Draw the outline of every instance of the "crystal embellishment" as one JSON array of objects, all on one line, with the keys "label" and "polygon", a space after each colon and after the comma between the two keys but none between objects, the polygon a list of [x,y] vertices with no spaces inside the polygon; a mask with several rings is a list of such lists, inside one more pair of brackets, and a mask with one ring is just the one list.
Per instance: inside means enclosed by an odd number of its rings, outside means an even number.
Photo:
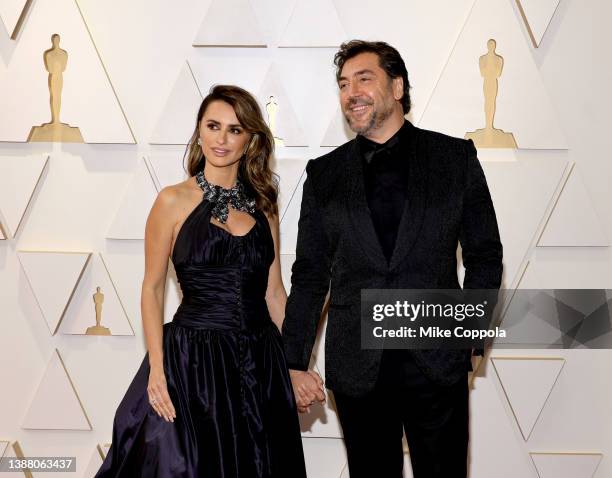
[{"label": "crystal embellishment", "polygon": [[203,171],[199,171],[195,176],[196,181],[198,185],[204,192],[204,199],[214,204],[212,211],[213,217],[225,225],[229,214],[229,206],[236,210],[248,212],[254,214],[256,203],[254,199],[247,197],[242,183],[238,180],[232,188],[228,189],[212,184],[205,179]]}]

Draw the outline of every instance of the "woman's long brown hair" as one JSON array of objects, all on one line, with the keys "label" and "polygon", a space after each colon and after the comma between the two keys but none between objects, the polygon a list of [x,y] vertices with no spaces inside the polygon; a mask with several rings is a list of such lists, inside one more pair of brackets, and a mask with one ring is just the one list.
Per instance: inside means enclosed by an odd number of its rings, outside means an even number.
[{"label": "woman's long brown hair", "polygon": [[274,138],[262,115],[261,110],[255,98],[247,91],[237,86],[229,85],[215,85],[203,100],[198,111],[195,128],[185,152],[187,159],[187,171],[189,175],[193,176],[205,168],[205,160],[201,147],[196,143],[199,136],[199,129],[202,118],[208,106],[214,101],[222,101],[233,107],[237,118],[243,128],[253,135],[251,139],[245,154],[240,160],[238,174],[238,178],[244,186],[247,193],[256,200],[257,207],[267,213],[273,215],[278,215],[278,176],[270,169],[270,163],[274,150]]}]

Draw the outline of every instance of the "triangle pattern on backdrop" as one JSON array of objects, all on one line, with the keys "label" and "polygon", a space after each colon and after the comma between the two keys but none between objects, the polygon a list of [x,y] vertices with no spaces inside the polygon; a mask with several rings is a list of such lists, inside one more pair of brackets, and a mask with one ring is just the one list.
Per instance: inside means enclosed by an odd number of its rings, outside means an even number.
[{"label": "triangle pattern on backdrop", "polygon": [[[525,456],[524,445],[517,440],[514,420],[504,401],[500,399],[499,391],[496,382],[489,377],[477,376],[474,380],[474,386],[470,391],[470,410],[477,413],[471,413],[470,420],[470,430],[480,430],[470,436],[470,446],[471,468],[479,471],[479,476],[501,478],[533,477],[533,468]],[[495,423],[495,427],[491,427],[490,423]],[[495,460],[489,459],[495,455]],[[498,465],[504,463],[503,468]]]},{"label": "triangle pattern on backdrop", "polygon": [[1,440],[0,443],[0,458],[5,457],[9,446],[10,442],[6,440]]},{"label": "triangle pattern on backdrop", "polygon": [[250,0],[212,0],[212,1],[193,42],[193,46],[236,47],[265,47],[266,43],[258,25],[258,20]]},{"label": "triangle pattern on backdrop", "polygon": [[77,285],[91,256],[89,252],[53,252],[31,251],[18,251],[19,260],[51,334],[55,334]]},{"label": "triangle pattern on backdrop", "polygon": [[189,177],[183,168],[183,163],[184,159],[181,155],[166,153],[162,154],[157,153],[149,155],[145,160],[148,162],[154,180],[157,188],[160,192],[164,187],[178,183],[185,180]]},{"label": "triangle pattern on backdrop", "polygon": [[316,438],[311,438],[303,437],[302,440],[304,448],[304,453],[307,475],[319,478],[339,478],[347,460],[345,447],[342,439]]},{"label": "triangle pattern on backdrop", "polygon": [[591,246],[600,247],[607,247],[609,243],[583,182],[574,162],[563,188],[538,242],[538,247],[570,247],[574,246],[587,247]]},{"label": "triangle pattern on backdrop", "polygon": [[495,370],[524,439],[527,441],[547,401],[565,362],[564,358],[532,358],[496,357],[491,359]]},{"label": "triangle pattern on backdrop", "polygon": [[296,258],[296,254],[280,254],[281,272],[282,280],[288,295],[290,294],[291,284],[292,266]]},{"label": "triangle pattern on backdrop", "polygon": [[593,478],[603,456],[601,453],[570,453],[566,452],[558,453],[542,453],[532,452],[530,455],[540,478]]},{"label": "triangle pattern on backdrop", "polygon": [[537,48],[540,44],[547,29],[558,7],[560,0],[516,0],[520,11],[533,44]]},{"label": "triangle pattern on backdrop", "polygon": [[278,199],[279,213],[279,217],[282,218],[287,208],[293,197],[305,171],[307,160],[297,159],[277,159],[274,169],[274,172],[279,175],[279,195]]},{"label": "triangle pattern on backdrop", "polygon": [[103,462],[103,458],[100,453],[97,447],[92,453],[91,457],[88,463],[83,476],[90,477],[94,477],[97,472],[100,468]]},{"label": "triangle pattern on backdrop", "polygon": [[[525,296],[519,292],[515,294],[509,294],[508,300],[501,316],[501,326],[507,333],[507,338],[496,338],[496,344],[502,346],[507,343],[511,347],[521,344],[526,348],[543,348],[557,346],[557,348],[563,348],[566,329],[556,313],[557,305],[553,297],[547,296],[544,292],[537,297],[537,306],[530,304],[526,304]],[[543,289],[544,287],[534,270],[534,263],[530,261],[526,266],[515,289]],[[569,316],[569,310],[565,311]]]},{"label": "triangle pattern on backdrop", "polygon": [[270,60],[247,56],[238,57],[234,56],[232,58],[222,57],[200,57],[196,59],[190,59],[189,63],[195,79],[200,91],[205,95],[209,92],[212,86],[218,84],[231,84],[239,86],[251,92],[256,92],[260,90],[263,84],[264,79],[270,67]]},{"label": "triangle pattern on backdrop", "polygon": [[48,364],[32,401],[22,423],[22,427],[26,429],[65,430],[91,430],[92,427],[73,383],[58,350],[55,349]]},{"label": "triangle pattern on backdrop", "polygon": [[88,463],[84,477],[93,477],[97,472],[100,468],[107,454],[111,444],[107,443],[108,444],[98,444],[93,452],[89,463]]},{"label": "triangle pattern on backdrop", "polygon": [[280,254],[296,254],[296,248],[298,229],[298,223],[300,214],[303,189],[303,185],[306,179],[307,174],[303,173],[300,177],[294,191],[286,204],[283,204],[284,213],[280,218]]},{"label": "triangle pattern on backdrop", "polygon": [[103,444],[98,444],[96,448],[102,459],[105,459],[111,446],[111,443],[105,443]]},{"label": "triangle pattern on backdrop", "polygon": [[567,164],[565,160],[552,160],[545,158],[526,158],[519,161],[507,162],[486,161],[482,163],[488,184],[493,185],[490,190],[498,221],[501,239],[504,247],[504,281],[506,289],[512,287],[525,257],[538,233],[562,178]]},{"label": "triangle pattern on backdrop", "polygon": [[[277,69],[272,65],[268,71],[258,95],[261,104],[262,112],[275,137],[281,140],[283,146],[307,146],[302,127],[301,127],[289,98],[279,78]],[[273,120],[274,124],[270,124]]]},{"label": "triangle pattern on backdrop", "polygon": [[0,18],[4,24],[11,39],[15,40],[19,32],[21,26],[28,12],[33,0],[3,0],[0,4]]},{"label": "triangle pattern on backdrop", "polygon": [[37,155],[24,157],[0,157],[0,210],[6,222],[7,234],[15,237],[19,229],[30,201],[48,163],[49,157],[45,155]]},{"label": "triangle pattern on backdrop", "polygon": [[332,0],[296,0],[294,9],[279,42],[279,47],[337,47],[348,38],[340,21],[338,13]]},{"label": "triangle pattern on backdrop", "polygon": [[422,128],[435,130],[459,137],[485,126],[483,82],[479,67],[479,58],[487,52],[487,43],[490,38],[496,41],[496,54],[503,56],[503,69],[498,81],[494,127],[512,133],[520,149],[568,149],[567,142],[557,118],[557,113],[552,105],[522,31],[509,0],[476,0],[472,10],[440,77],[419,124]]},{"label": "triangle pattern on backdrop", "polygon": [[188,63],[186,62],[181,69],[172,90],[169,95],[164,108],[158,120],[150,141],[151,144],[170,144],[187,145],[193,132],[196,120],[197,112],[202,101],[202,96],[198,88]]},{"label": "triangle pattern on backdrop", "polygon": [[92,258],[81,277],[68,306],[64,317],[59,327],[59,331],[63,334],[80,335],[95,335],[95,330],[89,328],[97,325],[97,309],[100,314],[100,326],[107,329],[103,334],[110,335],[134,335],[133,329],[102,255],[97,253]]},{"label": "triangle pattern on backdrop", "polygon": [[139,162],[136,170],[127,188],[122,201],[118,208],[112,223],[106,235],[108,239],[144,240],[144,236],[146,221],[150,210],[156,198],[158,192],[153,177],[145,160],[143,158]]},{"label": "triangle pattern on backdrop", "polygon": [[[22,459],[27,458],[21,447],[21,445],[17,440],[12,443],[3,440],[0,444],[0,458],[15,458]],[[34,476],[30,468],[24,468],[22,472],[17,474],[16,476],[20,476],[24,478],[31,478]],[[0,473],[0,478],[10,478],[15,476],[15,471],[5,471]],[[8,445],[5,447],[4,445]]]},{"label": "triangle pattern on backdrop", "polygon": [[[22,459],[27,458],[21,447],[21,443],[17,441],[12,442],[4,441],[0,443],[0,457],[5,458],[15,458]],[[31,478],[34,476],[30,468],[24,468],[22,472],[16,475],[24,478]],[[5,471],[0,473],[0,478],[10,478],[15,476],[15,471]],[[3,445],[6,443],[6,447]]]},{"label": "triangle pattern on backdrop", "polygon": [[25,142],[33,126],[38,126],[51,120],[49,101],[48,73],[45,68],[42,54],[51,47],[51,36],[56,33],[60,35],[59,47],[67,52],[68,57],[66,69],[63,74],[63,84],[61,99],[60,121],[79,128],[85,143],[135,143],[134,137],[77,3],[73,0],[37,0],[33,5],[10,60],[0,78],[0,111],[20,111],[0,124],[0,141]]},{"label": "triangle pattern on backdrop", "polygon": [[329,147],[337,147],[353,139],[356,135],[349,127],[343,115],[340,107],[338,106],[336,112],[329,125],[320,146]]},{"label": "triangle pattern on backdrop", "polygon": [[[19,441],[15,441],[11,443],[7,441],[2,441],[0,444],[0,457],[5,458],[13,458],[22,459],[27,458],[23,450]],[[22,474],[20,473],[17,475],[26,478],[32,478],[33,474],[29,468],[24,468]],[[4,472],[0,472],[0,478],[10,478],[11,476],[15,476],[14,471],[8,471]]]}]

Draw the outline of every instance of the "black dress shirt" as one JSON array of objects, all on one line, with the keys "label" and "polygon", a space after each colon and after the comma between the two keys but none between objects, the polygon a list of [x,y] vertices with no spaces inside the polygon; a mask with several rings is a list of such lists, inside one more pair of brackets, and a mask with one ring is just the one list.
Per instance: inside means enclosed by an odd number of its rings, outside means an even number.
[{"label": "black dress shirt", "polygon": [[[357,139],[363,167],[365,193],[373,224],[383,252],[389,263],[393,253],[397,235],[407,196],[407,181],[413,143],[415,139],[415,133],[411,124],[406,120],[401,128],[385,143],[379,144],[358,134]],[[377,384],[383,387],[409,386],[428,382],[412,359],[409,350],[391,349],[383,350],[381,366]]]},{"label": "black dress shirt", "polygon": [[399,225],[406,199],[406,192],[411,145],[415,139],[412,125],[405,121],[401,128],[388,140],[381,144],[372,141],[361,135],[357,136],[358,144],[364,171],[364,182],[366,198],[374,227],[384,254],[389,262],[393,252]]}]

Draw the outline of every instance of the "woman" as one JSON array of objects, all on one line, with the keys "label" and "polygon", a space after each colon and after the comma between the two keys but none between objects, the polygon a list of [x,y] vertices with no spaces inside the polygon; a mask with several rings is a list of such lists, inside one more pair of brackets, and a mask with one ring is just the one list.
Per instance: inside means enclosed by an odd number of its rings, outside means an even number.
[{"label": "woman", "polygon": [[[145,231],[145,269],[141,305],[148,352],[115,415],[112,445],[97,477],[149,477],[297,478],[306,476],[296,407],[283,351],[280,333],[286,297],[280,273],[277,186],[268,163],[273,151],[273,136],[263,119],[257,102],[246,90],[233,86],[215,86],[199,107],[195,130],[188,146],[188,180],[161,190],[150,212]],[[162,326],[164,290],[169,257],[173,262],[184,297],[171,322]]]}]

